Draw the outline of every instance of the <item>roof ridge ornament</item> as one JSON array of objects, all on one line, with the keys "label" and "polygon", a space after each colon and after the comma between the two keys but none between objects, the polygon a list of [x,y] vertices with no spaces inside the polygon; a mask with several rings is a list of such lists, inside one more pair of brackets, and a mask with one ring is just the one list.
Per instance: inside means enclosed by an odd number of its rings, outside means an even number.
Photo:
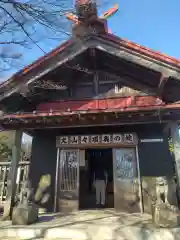
[{"label": "roof ridge ornament", "polygon": [[106,32],[111,32],[107,27],[107,19],[113,15],[118,11],[118,4],[116,4],[111,8],[103,13],[100,17],[98,16],[97,9],[96,0],[76,0],[75,9],[76,7],[76,15],[72,13],[67,13],[66,16],[67,19],[72,21],[76,24],[73,28],[73,32],[76,37],[82,36],[86,36],[89,34],[96,34],[101,32],[105,33]]},{"label": "roof ridge ornament", "polygon": [[96,0],[76,0],[75,6],[78,19],[79,20],[83,22],[88,22],[91,18],[96,19],[98,18],[97,7]]}]

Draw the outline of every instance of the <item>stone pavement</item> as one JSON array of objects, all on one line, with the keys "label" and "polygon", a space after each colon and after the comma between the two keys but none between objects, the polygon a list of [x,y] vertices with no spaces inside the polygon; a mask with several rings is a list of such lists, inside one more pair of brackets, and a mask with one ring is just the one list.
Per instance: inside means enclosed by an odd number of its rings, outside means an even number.
[{"label": "stone pavement", "polygon": [[10,222],[1,222],[0,227],[0,240],[14,240],[19,239],[36,240],[34,239],[40,240],[44,239],[51,240],[55,239],[58,240],[71,240],[69,239],[78,240],[147,240],[180,240],[180,229],[156,229],[152,227],[151,220],[151,216],[144,214],[145,215],[136,214],[118,213],[113,210],[90,210],[88,211],[82,211],[74,213],[68,215],[54,214],[44,215],[40,217],[40,221],[35,224],[27,226],[12,226]]}]

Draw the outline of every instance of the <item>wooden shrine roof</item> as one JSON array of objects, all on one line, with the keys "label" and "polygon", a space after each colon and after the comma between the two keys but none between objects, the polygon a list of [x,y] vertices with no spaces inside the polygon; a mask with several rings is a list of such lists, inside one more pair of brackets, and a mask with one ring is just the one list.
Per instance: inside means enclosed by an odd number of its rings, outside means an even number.
[{"label": "wooden shrine roof", "polygon": [[[180,81],[180,60],[168,56],[127,40],[122,39],[110,33],[109,32],[107,26],[107,19],[115,13],[117,12],[118,8],[117,4],[112,8],[105,12],[102,16],[98,16],[98,13],[96,0],[93,1],[89,0],[75,0],[76,16],[72,13],[65,14],[68,19],[74,21],[72,29],[73,36],[67,41],[62,44],[57,48],[39,59],[32,64],[26,67],[14,75],[6,81],[0,84],[0,101],[19,91],[19,89],[22,85],[26,86],[47,74],[51,71],[61,66],[65,63],[79,55],[89,49],[97,49],[102,52],[113,55],[130,63],[133,63],[144,68],[146,72],[154,71],[163,76],[159,78],[159,84],[160,90],[154,93],[162,97],[162,93],[164,89],[167,95],[170,94],[168,89],[163,88],[166,82],[172,82],[175,89],[180,89],[179,79]],[[179,81],[174,82],[173,83],[172,78]],[[153,81],[153,79],[148,79],[149,83]],[[138,74],[143,74],[140,70]],[[176,101],[177,99],[178,93],[176,93]],[[145,86],[149,86],[147,82]],[[170,102],[173,102],[172,98]]]},{"label": "wooden shrine roof", "polygon": [[[0,104],[9,106],[11,102],[24,105],[22,109],[25,109],[23,113],[17,111],[13,114],[6,113],[0,117],[0,124],[5,128],[11,127],[15,129],[20,128],[36,128],[44,126],[51,127],[62,127],[72,125],[107,124],[114,124],[151,122],[176,120],[180,119],[180,88],[180,60],[174,58],[111,34],[107,30],[106,20],[98,18],[95,4],[88,0],[84,2],[78,0],[77,7],[78,8],[78,4],[85,5],[89,5],[92,11],[88,13],[81,8],[77,9],[78,14],[73,31],[74,35],[68,40],[52,51],[15,74],[8,80],[0,84]],[[116,99],[116,103],[110,104],[111,100],[107,99],[96,100],[88,99],[88,106],[94,106],[93,104],[100,107],[86,108],[86,105],[81,100],[79,109],[73,109],[70,102],[63,102],[63,109],[58,109],[62,105],[58,102],[58,108],[48,107],[46,100],[43,108],[43,97],[37,100],[33,94],[27,97],[22,94],[23,91],[32,92],[28,89],[24,90],[23,88],[33,87],[31,84],[39,80],[47,81],[49,77],[61,76],[62,79],[56,79],[62,84],[68,85],[70,82],[82,77],[79,72],[76,76],[73,70],[67,67],[68,63],[73,63],[77,64],[81,63],[89,65],[81,67],[89,67],[88,71],[90,71],[94,74],[97,71],[106,71],[110,74],[118,76],[123,83],[130,83],[130,88],[149,94],[142,100],[143,96],[135,96],[135,101],[132,99],[133,104],[127,105],[131,96],[127,98],[120,97]],[[86,25],[90,30],[93,25],[97,31],[88,33],[78,34],[78,29],[86,29]],[[105,101],[109,107],[102,107]],[[70,79],[66,76],[72,75]],[[88,60],[92,57],[92,61]],[[42,104],[40,109],[40,101]],[[76,100],[70,99],[74,102]],[[43,91],[41,93],[45,95]],[[150,101],[147,105],[147,101]]]},{"label": "wooden shrine roof", "polygon": [[[73,55],[72,58],[89,48],[96,48],[103,52],[104,50],[104,45],[108,45],[113,44],[113,48],[117,48],[117,52],[116,56],[120,58],[123,57],[130,62],[133,61],[137,64],[153,70],[154,66],[153,64],[155,63],[159,66],[154,69],[159,72],[163,75],[164,74],[177,79],[180,80],[180,60],[150,49],[139,45],[128,40],[122,39],[114,35],[109,33],[104,33],[106,34],[91,35],[81,43],[72,38],[60,45],[60,46],[43,57],[42,57],[33,63],[15,74],[8,80],[0,84],[0,100],[7,96],[9,96],[16,91],[17,86],[23,84],[33,78],[37,79],[47,73],[52,69],[48,66],[51,64],[51,61],[55,62],[59,61],[57,57],[62,56],[61,60],[62,64],[68,60],[63,56],[65,51],[72,51],[70,55]],[[148,65],[146,62],[140,61],[145,59],[148,58],[149,63]],[[122,52],[119,51],[123,49],[126,53],[126,56],[123,56]],[[108,52],[108,47],[105,51]],[[59,67],[61,64],[59,62]]]},{"label": "wooden shrine roof", "polygon": [[[123,46],[129,48],[129,50],[132,50],[141,54],[152,58],[152,60],[155,59],[161,62],[163,62],[175,67],[179,68],[179,72],[180,70],[180,59],[174,58],[162,53],[143,46],[126,39],[123,39],[113,34],[107,33],[105,34],[101,34],[98,36],[116,43],[117,44],[119,44],[119,46]],[[49,60],[56,56],[58,54],[64,51],[68,46],[72,44],[73,40],[74,39],[70,39],[59,46],[44,56],[38,59],[34,62],[18,72],[6,81],[0,84],[0,88],[14,80],[21,81],[20,76],[26,74],[31,71],[35,68],[40,67],[40,65],[44,62]]]},{"label": "wooden shrine roof", "polygon": [[[175,58],[169,56],[165,54],[151,49],[138,44],[126,39],[123,39],[113,34],[108,33],[104,34],[99,35],[99,37],[106,39],[128,48],[139,53],[152,58],[152,60],[155,59],[161,62],[163,62],[176,67],[179,68],[179,72],[180,70],[180,59]],[[42,63],[51,59],[64,50],[73,42],[73,39],[69,39],[71,40],[66,41],[62,44],[44,56],[38,59],[34,62],[26,67],[15,74],[10,78],[7,81],[0,83],[0,87],[3,87],[4,85],[9,83],[14,80],[20,81],[19,77],[31,71],[35,68],[39,67]]]}]

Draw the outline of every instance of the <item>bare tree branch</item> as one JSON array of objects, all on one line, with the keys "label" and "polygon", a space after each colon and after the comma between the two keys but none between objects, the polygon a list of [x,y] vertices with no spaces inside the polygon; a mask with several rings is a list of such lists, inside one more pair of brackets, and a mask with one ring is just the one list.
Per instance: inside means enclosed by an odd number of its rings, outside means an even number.
[{"label": "bare tree branch", "polygon": [[[23,48],[32,48],[35,46],[44,54],[48,51],[42,47],[41,43],[45,44],[48,40],[61,42],[60,41],[65,39],[71,35],[71,28],[73,23],[67,20],[65,16],[67,12],[75,13],[75,11],[72,0],[0,0],[0,73],[4,70],[6,71],[13,67],[23,63],[23,56],[21,53]],[[108,0],[97,0],[97,5],[102,5],[102,1],[103,2]]]},{"label": "bare tree branch", "polygon": [[9,41],[1,42],[0,40],[0,45],[7,45],[5,44],[9,45],[16,44],[20,45],[24,43],[24,41]]},{"label": "bare tree branch", "polygon": [[[59,0],[31,0],[27,1],[9,0],[0,0],[0,71],[9,69],[12,63],[16,62],[18,60],[17,56],[22,59],[22,55],[18,52],[22,50],[21,47],[31,47],[35,46],[44,54],[47,52],[40,46],[40,42],[45,41],[52,38],[52,40],[59,40],[66,38],[70,35],[70,25],[65,17],[65,13],[73,11],[73,6],[71,5],[71,1],[65,0],[57,1]],[[17,54],[12,53],[12,61],[10,56],[10,52],[8,50],[8,56],[6,55],[7,47],[10,47],[11,51],[13,46],[16,46],[16,50]]]}]

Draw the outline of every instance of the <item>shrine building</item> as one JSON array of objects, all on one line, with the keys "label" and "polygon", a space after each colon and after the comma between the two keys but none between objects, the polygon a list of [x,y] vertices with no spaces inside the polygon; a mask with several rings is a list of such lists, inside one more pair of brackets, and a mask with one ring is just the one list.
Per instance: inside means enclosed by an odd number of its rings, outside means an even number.
[{"label": "shrine building", "polygon": [[[68,212],[86,209],[92,209],[96,207],[95,190],[92,183],[94,171],[99,163],[106,169],[108,176],[108,183],[106,191],[106,207],[125,212],[132,212],[151,213],[152,199],[156,198],[156,177],[164,177],[171,180],[176,175],[178,185],[180,176],[179,137],[180,103],[180,61],[176,59],[123,39],[110,33],[107,26],[107,18],[118,10],[117,5],[99,17],[97,11],[96,3],[89,1],[82,2],[78,1],[76,5],[76,15],[67,14],[67,18],[74,22],[71,38],[54,50],[17,73],[0,85],[0,104],[1,108],[0,125],[4,130],[16,132],[9,178],[8,206],[12,206],[16,187],[17,169],[20,158],[20,145],[22,132],[26,132],[33,137],[31,158],[28,178],[35,190],[37,187],[41,176],[49,174],[51,178],[51,185],[48,191],[50,198],[42,207],[51,212]],[[171,137],[174,145],[174,156],[169,152],[168,137]],[[172,200],[178,204],[178,197],[172,193]]]}]

